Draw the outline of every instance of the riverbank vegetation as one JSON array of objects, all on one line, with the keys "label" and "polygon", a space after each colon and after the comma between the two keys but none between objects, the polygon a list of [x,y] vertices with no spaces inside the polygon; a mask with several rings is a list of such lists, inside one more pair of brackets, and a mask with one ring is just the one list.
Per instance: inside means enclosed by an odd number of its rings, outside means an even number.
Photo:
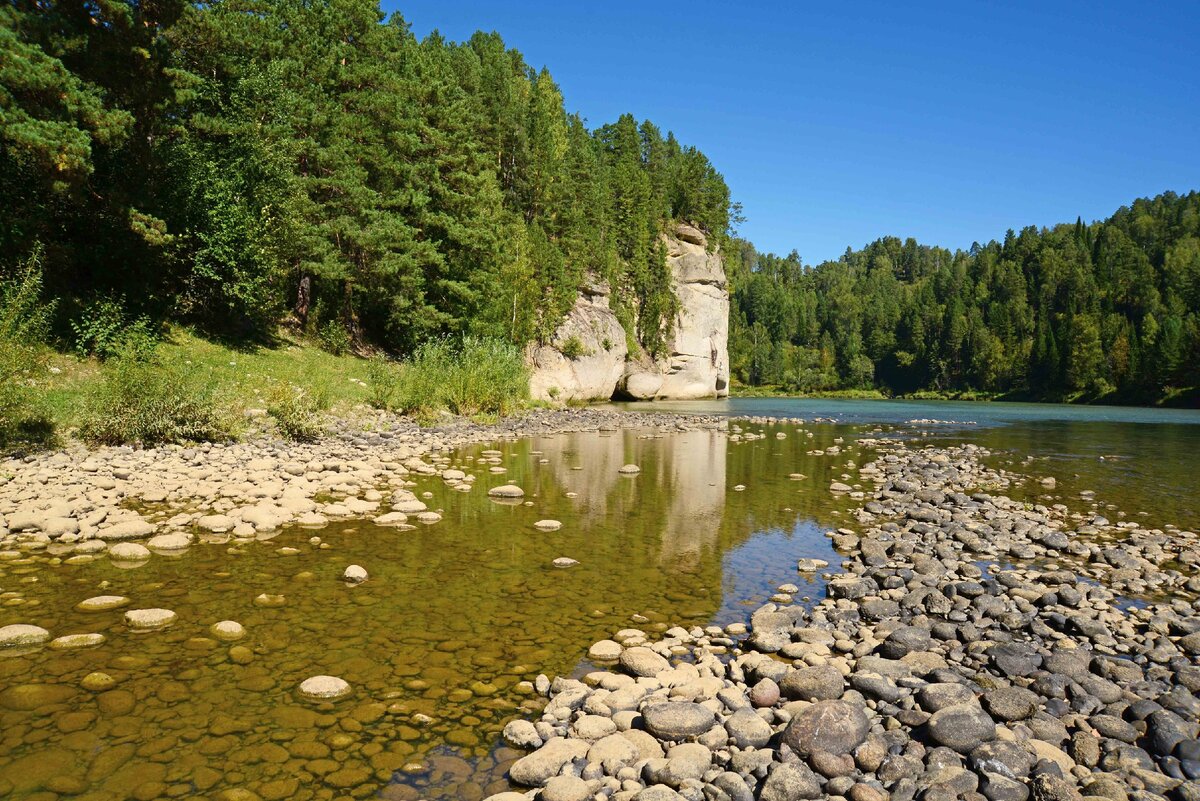
[{"label": "riverbank vegetation", "polygon": [[889,395],[977,395],[1025,400],[1197,403],[1200,380],[1200,192],[1138,200],[1103,221],[1009,231],[1003,239],[958,252],[888,236],[832,262],[807,267],[795,252],[786,257],[758,253],[742,242],[730,262],[735,289],[731,317],[731,361],[736,378],[749,385],[773,385],[795,393],[877,389]]}]

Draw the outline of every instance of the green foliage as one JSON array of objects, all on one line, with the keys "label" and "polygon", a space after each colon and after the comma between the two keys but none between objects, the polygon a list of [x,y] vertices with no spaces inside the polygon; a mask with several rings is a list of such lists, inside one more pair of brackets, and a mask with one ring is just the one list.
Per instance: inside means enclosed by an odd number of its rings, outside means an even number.
[{"label": "green foliage", "polygon": [[178,364],[165,363],[156,358],[132,358],[116,357],[105,365],[103,378],[86,399],[79,435],[89,442],[108,445],[135,444],[150,446],[157,444],[228,440],[235,434],[235,418],[211,385]]},{"label": "green foliage", "polygon": [[322,432],[321,413],[329,407],[328,395],[318,386],[301,387],[291,384],[277,384],[269,393],[267,399],[267,412],[275,421],[280,431],[289,439],[300,442],[312,442],[318,440]]},{"label": "green foliage", "polygon": [[42,288],[41,251],[36,249],[9,280],[0,280],[0,448],[17,443],[46,444],[53,440],[54,429],[36,384],[47,368],[44,341],[54,306],[41,301]]},{"label": "green foliage", "polygon": [[734,294],[731,312],[731,363],[736,378],[748,384],[790,386],[799,391],[876,386],[894,393],[987,393],[1051,399],[1115,397],[1143,402],[1171,394],[1171,388],[1200,385],[1200,192],[1137,200],[1105,221],[1086,226],[1080,221],[1047,229],[1029,228],[967,251],[953,252],[887,236],[834,262],[806,268],[794,252],[786,258],[756,253],[746,242],[728,249]]},{"label": "green foliage", "polygon": [[577,359],[586,355],[590,355],[590,352],[578,336],[572,335],[558,346],[558,349],[562,355],[568,359]]},{"label": "green foliage", "polygon": [[520,348],[502,340],[467,336],[460,341],[436,339],[422,345],[402,366],[397,378],[394,408],[428,420],[441,411],[459,415],[508,414],[516,410],[521,402],[528,397],[529,377]]},{"label": "green foliage", "polygon": [[350,333],[342,322],[338,320],[329,320],[318,330],[318,338],[324,350],[336,356],[344,355],[352,347],[352,339]]},{"label": "green foliage", "polygon": [[156,339],[149,318],[141,316],[131,321],[128,316],[128,305],[123,297],[115,298],[101,297],[88,303],[68,322],[73,335],[73,347],[80,357],[93,356],[103,360],[122,354],[138,359],[148,358],[152,353]]},{"label": "green foliage", "polygon": [[664,267],[659,236],[677,220],[688,220],[721,244],[735,215],[724,180],[701,153],[629,114],[594,132],[568,111],[549,71],[533,69],[495,34],[477,34],[461,44],[435,34],[419,41],[399,14],[387,20],[377,0],[254,3],[165,1],[153,3],[11,4],[0,10],[0,49],[15,56],[0,63],[0,252],[25,252],[39,238],[48,243],[47,286],[64,299],[110,298],[122,313],[96,305],[75,321],[81,349],[107,357],[118,319],[183,320],[223,339],[263,341],[290,315],[307,331],[327,332],[317,308],[333,309],[356,339],[408,354],[432,337],[474,335],[523,343],[549,340],[586,282],[609,282],[635,349],[659,352],[670,333],[677,303]]},{"label": "green foliage", "polygon": [[398,387],[399,371],[396,365],[383,356],[376,356],[367,361],[368,380],[368,403],[376,409],[387,410],[392,408]]}]

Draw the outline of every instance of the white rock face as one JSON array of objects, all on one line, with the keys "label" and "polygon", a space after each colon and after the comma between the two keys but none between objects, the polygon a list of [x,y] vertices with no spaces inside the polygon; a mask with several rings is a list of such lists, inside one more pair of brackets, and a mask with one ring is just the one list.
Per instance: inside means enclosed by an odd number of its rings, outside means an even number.
[{"label": "white rock face", "polygon": [[[611,398],[625,370],[625,362],[628,352],[625,332],[609,305],[609,286],[596,282],[584,287],[575,304],[554,334],[551,345],[531,345],[526,355],[531,368],[531,397],[542,400],[590,400]],[[583,351],[573,358],[567,358],[559,349],[574,338]]]},{"label": "white rock face", "polygon": [[[526,356],[531,368],[531,396],[541,400],[602,400],[617,396],[637,400],[727,397],[729,376],[728,337],[729,296],[722,255],[716,251],[709,252],[704,234],[690,225],[679,224],[673,235],[663,237],[672,278],[672,289],[680,304],[666,355],[659,358],[628,352],[624,330],[610,307],[608,286],[593,284],[584,287],[576,303],[553,336],[552,345],[530,346]],[[574,338],[583,352],[574,358],[565,357],[560,349]]]},{"label": "white rock face", "polygon": [[664,237],[673,288],[679,304],[673,335],[667,344],[668,354],[657,359],[631,359],[618,388],[618,394],[637,400],[664,399],[695,399],[727,396],[729,379],[728,332],[729,296],[722,257],[719,252],[709,252],[704,234],[692,226],[679,224],[673,237]]}]

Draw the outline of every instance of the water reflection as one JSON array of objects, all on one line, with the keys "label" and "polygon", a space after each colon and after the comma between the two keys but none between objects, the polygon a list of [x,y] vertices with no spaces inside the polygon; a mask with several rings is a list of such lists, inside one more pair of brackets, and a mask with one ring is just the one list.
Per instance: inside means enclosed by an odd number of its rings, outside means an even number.
[{"label": "water reflection", "polygon": [[[478,477],[471,493],[456,492],[435,476],[419,478],[414,489],[445,516],[438,524],[405,531],[352,521],[315,531],[290,528],[269,542],[195,545],[177,558],[156,557],[131,571],[107,563],[65,564],[45,554],[0,561],[0,624],[32,623],[61,634],[99,632],[108,638],[98,647],[74,652],[44,650],[0,660],[0,788],[14,798],[68,792],[85,799],[212,795],[231,788],[247,788],[266,798],[315,798],[382,793],[389,798],[478,798],[501,787],[508,753],[495,745],[502,725],[531,700],[520,684],[540,674],[570,674],[589,644],[637,621],[645,628],[732,621],[747,616],[746,598],[766,596],[782,581],[796,581],[795,559],[804,555],[834,559],[822,531],[840,520],[842,500],[824,491],[850,455],[812,456],[849,430],[813,427],[813,439],[791,427],[771,428],[765,440],[734,442],[719,432],[576,434],[497,444],[504,473],[494,473],[484,445],[457,453],[447,462]],[[74,607],[82,599],[99,594],[128,596],[134,608],[171,608],[179,620],[163,631],[134,635],[122,623],[122,609],[89,614]],[[341,676],[355,688],[352,699],[323,707],[299,699],[294,688],[316,673]],[[487,498],[486,488],[508,481],[525,487],[527,504],[501,505]],[[249,634],[232,646],[209,635],[209,625],[226,618],[241,622]],[[367,567],[371,580],[349,588],[338,577],[351,562]],[[95,671],[112,676],[111,690],[85,690],[84,678]],[[541,532],[532,524],[548,517],[563,522],[559,531]],[[285,596],[280,608],[255,604],[261,593]],[[566,571],[551,566],[562,555],[580,562]],[[616,472],[626,462],[642,467],[633,478]],[[799,483],[786,477],[795,471],[812,477]]]}]

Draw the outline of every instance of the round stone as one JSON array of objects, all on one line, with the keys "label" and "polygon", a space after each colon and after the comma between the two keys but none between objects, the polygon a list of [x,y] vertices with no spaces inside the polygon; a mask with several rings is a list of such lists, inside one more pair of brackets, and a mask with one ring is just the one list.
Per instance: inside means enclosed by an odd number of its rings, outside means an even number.
[{"label": "round stone", "polygon": [[779,689],[784,697],[794,700],[821,701],[840,698],[844,688],[844,679],[840,671],[828,665],[820,665],[790,670],[779,683]]},{"label": "round stone", "polygon": [[86,633],[82,634],[74,634],[61,636],[51,641],[49,647],[56,650],[65,650],[92,647],[102,644],[106,639],[104,635],[99,633]]},{"label": "round stone", "polygon": [[549,519],[545,519],[534,522],[534,527],[543,531],[552,531],[560,529],[562,525],[560,521]]},{"label": "round stone", "polygon": [[108,674],[101,672],[93,672],[86,675],[81,682],[81,686],[85,689],[95,692],[100,692],[108,690],[116,686],[116,680]]},{"label": "round stone", "polygon": [[620,644],[612,640],[602,640],[593,644],[589,649],[588,655],[590,659],[598,661],[612,661],[619,658],[623,649]]},{"label": "round stone", "polygon": [[304,680],[299,686],[299,692],[302,696],[314,700],[336,700],[350,695],[352,691],[351,686],[344,680],[337,677],[325,675],[317,675]]},{"label": "round stone", "polygon": [[368,574],[365,568],[356,564],[351,564],[343,571],[342,580],[352,583],[360,583],[368,580]]},{"label": "round stone", "polygon": [[642,712],[647,731],[662,740],[677,741],[699,736],[711,729],[715,722],[714,712],[699,704],[686,702],[669,702],[645,707]]},{"label": "round stone", "polygon": [[111,595],[103,595],[86,599],[75,606],[78,611],[93,612],[106,611],[119,608],[126,605],[130,602],[129,598],[123,596]]},{"label": "round stone", "polygon": [[931,716],[927,724],[929,733],[933,740],[961,754],[969,753],[984,742],[992,740],[996,737],[996,725],[992,718],[980,707],[974,704],[958,704],[940,709]]},{"label": "round stone", "polygon": [[648,647],[636,646],[625,650],[619,655],[620,665],[627,672],[636,677],[652,677],[663,671],[670,669],[670,663],[665,658]]},{"label": "round stone", "polygon": [[861,707],[851,702],[839,700],[827,700],[815,703],[803,710],[791,720],[784,732],[784,742],[799,755],[806,757],[819,749],[837,755],[850,753],[865,740],[870,728],[869,720]]},{"label": "round stone", "polygon": [[175,622],[177,616],[172,610],[158,608],[151,608],[149,609],[141,609],[129,610],[125,613],[124,618],[126,625],[135,630],[152,630],[165,627]]},{"label": "round stone", "polygon": [[509,498],[516,498],[523,497],[525,493],[523,489],[515,485],[502,485],[489,489],[488,493],[490,497]]},{"label": "round stone", "polygon": [[627,464],[618,469],[618,473],[625,475],[634,475],[640,473],[640,467],[635,464]]},{"label": "round stone", "polygon": [[553,565],[558,568],[567,568],[579,564],[578,560],[567,557],[559,557],[553,560]]},{"label": "round stone", "polygon": [[37,626],[26,624],[12,624],[0,628],[0,647],[24,647],[43,644],[50,639],[50,633],[45,629]]},{"label": "round stone", "polygon": [[571,775],[560,775],[552,778],[547,782],[540,795],[541,801],[587,801],[592,798],[592,793],[587,783],[581,778]]},{"label": "round stone", "polygon": [[167,534],[163,534],[152,537],[147,543],[148,548],[155,550],[166,551],[174,551],[187,549],[193,543],[190,535],[183,533],[171,533]]},{"label": "round stone", "polygon": [[209,630],[212,635],[220,640],[230,642],[242,639],[246,633],[245,629],[240,623],[230,620],[224,620],[213,624]]},{"label": "round stone", "polygon": [[254,605],[265,608],[279,608],[286,605],[286,597],[280,594],[270,594],[264,593],[254,597]]},{"label": "round stone", "polygon": [[428,525],[436,523],[442,520],[442,515],[436,512],[430,511],[422,511],[417,514],[415,519],[420,523]]},{"label": "round stone", "polygon": [[142,561],[148,559],[150,555],[150,551],[144,546],[137,543],[127,542],[121,542],[113,545],[108,549],[108,554],[110,559],[116,561],[133,562]]}]

